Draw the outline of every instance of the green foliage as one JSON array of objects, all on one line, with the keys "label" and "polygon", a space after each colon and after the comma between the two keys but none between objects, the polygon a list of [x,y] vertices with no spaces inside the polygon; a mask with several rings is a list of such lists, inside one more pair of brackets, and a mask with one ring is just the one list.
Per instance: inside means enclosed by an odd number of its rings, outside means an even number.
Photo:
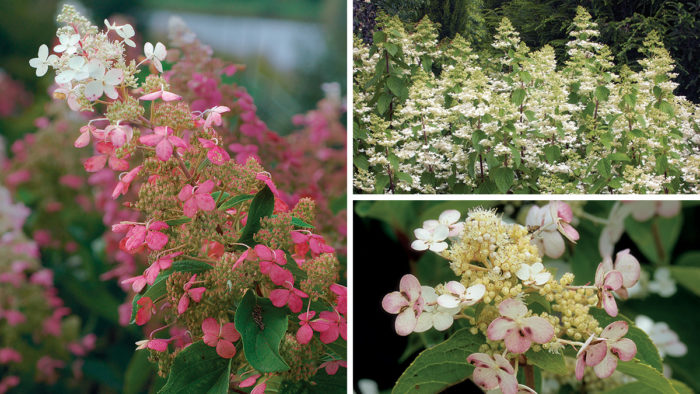
[{"label": "green foliage", "polygon": [[252,200],[246,223],[238,242],[244,244],[251,246],[255,245],[254,236],[260,228],[260,219],[271,215],[274,209],[274,195],[266,184],[264,188],[259,191]]},{"label": "green foliage", "polygon": [[160,390],[158,394],[193,393],[200,393],[223,394],[228,393],[231,359],[221,358],[216,352],[215,348],[198,341],[179,352],[175,358],[165,386]]},{"label": "green foliage", "polygon": [[252,291],[247,291],[236,312],[235,319],[236,328],[240,332],[247,361],[257,370],[261,372],[275,372],[285,371],[290,368],[279,353],[279,347],[282,339],[287,329],[288,322],[287,315],[284,309],[275,307],[269,299],[256,297]]}]

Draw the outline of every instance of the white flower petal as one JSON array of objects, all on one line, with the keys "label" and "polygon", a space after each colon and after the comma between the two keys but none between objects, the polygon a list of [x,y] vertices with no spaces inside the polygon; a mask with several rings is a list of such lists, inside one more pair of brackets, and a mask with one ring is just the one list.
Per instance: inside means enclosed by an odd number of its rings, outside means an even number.
[{"label": "white flower petal", "polygon": [[530,265],[522,263],[518,271],[517,270],[516,275],[521,281],[526,281],[530,279],[530,274],[531,270]]},{"label": "white flower petal", "polygon": [[423,251],[428,249],[428,245],[422,240],[414,240],[411,245],[412,249],[419,251]]},{"label": "white flower petal", "polygon": [[98,81],[90,81],[85,87],[84,93],[86,98],[91,101],[94,101],[101,97],[104,89],[103,84]]},{"label": "white flower petal", "polygon": [[439,253],[447,249],[448,248],[448,244],[445,242],[435,242],[433,243],[432,243],[429,249],[434,252]]},{"label": "white flower petal", "polygon": [[433,315],[433,324],[436,330],[443,331],[451,327],[454,321],[454,317],[450,313],[438,312]]},{"label": "white flower petal", "polygon": [[38,58],[43,61],[44,61],[47,59],[48,55],[48,49],[47,45],[43,44],[39,47],[38,54]]},{"label": "white flower petal", "polygon": [[459,220],[460,216],[460,212],[456,210],[447,210],[443,212],[442,212],[440,216],[439,217],[439,222],[448,226],[455,223]]},{"label": "white flower petal", "polygon": [[449,294],[443,294],[438,297],[437,301],[438,305],[439,305],[445,308],[455,308],[459,306],[461,302],[461,300],[454,296]]},{"label": "white flower petal", "polygon": [[167,55],[166,47],[160,42],[158,42],[155,47],[154,54],[156,58],[160,60],[164,60]]}]

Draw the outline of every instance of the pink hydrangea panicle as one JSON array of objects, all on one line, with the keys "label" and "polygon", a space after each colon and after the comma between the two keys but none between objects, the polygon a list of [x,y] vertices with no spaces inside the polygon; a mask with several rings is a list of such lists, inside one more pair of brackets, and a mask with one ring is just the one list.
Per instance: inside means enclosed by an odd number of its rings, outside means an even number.
[{"label": "pink hydrangea panicle", "polygon": [[386,295],[382,301],[382,308],[389,313],[398,315],[395,322],[395,329],[398,334],[402,336],[408,335],[415,329],[418,318],[422,312],[424,303],[421,286],[417,278],[410,274],[405,274],[400,281],[400,291],[395,291]]},{"label": "pink hydrangea panicle", "polygon": [[229,154],[222,147],[218,146],[216,139],[210,140],[202,138],[198,138],[199,142],[201,143],[204,148],[208,149],[207,153],[207,157],[212,164],[218,165],[222,165],[230,160]]},{"label": "pink hydrangea panicle", "polygon": [[284,283],[285,288],[272,290],[270,293],[269,298],[274,306],[281,307],[288,305],[290,310],[294,313],[298,313],[302,309],[303,305],[302,298],[308,298],[308,294],[294,287],[290,281]]},{"label": "pink hydrangea panicle", "polygon": [[115,199],[120,195],[124,195],[128,192],[131,182],[135,179],[139,172],[143,167],[141,164],[128,172],[120,174],[119,181],[115,187],[112,193],[112,198]]},{"label": "pink hydrangea panicle", "polygon": [[483,353],[475,353],[468,356],[467,361],[475,366],[473,377],[474,383],[486,390],[491,390],[499,388],[503,394],[516,394],[518,391],[518,383],[515,375],[515,371],[507,359],[497,353],[493,356]]},{"label": "pink hydrangea panicle", "polygon": [[155,147],[157,158],[162,161],[168,161],[172,155],[174,147],[186,149],[187,145],[186,142],[179,137],[173,135],[173,129],[168,126],[158,126],[153,129],[153,134],[143,135],[138,140],[145,145]]},{"label": "pink hydrangea panicle", "polygon": [[200,287],[192,288],[198,274],[194,274],[190,279],[190,280],[183,285],[184,293],[181,297],[178,303],[177,309],[178,315],[183,314],[187,309],[189,305],[191,299],[196,302],[200,302],[203,295],[206,289],[205,287]]},{"label": "pink hydrangea panicle", "polygon": [[300,321],[300,327],[297,331],[296,335],[297,341],[301,344],[306,344],[312,339],[313,335],[313,330],[309,323],[317,313],[314,311],[310,311],[300,314],[298,317]]},{"label": "pink hydrangea panicle", "polygon": [[596,375],[602,379],[610,377],[617,367],[617,360],[628,361],[633,359],[637,351],[636,344],[630,338],[623,338],[627,333],[629,328],[627,322],[623,321],[615,321],[604,328],[598,340],[591,336],[581,348],[577,354],[576,371],[576,375],[577,379],[581,380],[584,373],[585,366],[592,366]]},{"label": "pink hydrangea panicle", "polygon": [[222,124],[222,120],[221,113],[225,113],[230,111],[230,108],[225,106],[217,106],[212,108],[205,111],[208,114],[204,125],[205,128],[211,127],[212,124],[219,126]]},{"label": "pink hydrangea panicle", "polygon": [[187,183],[181,190],[178,195],[178,199],[183,202],[183,209],[184,215],[191,218],[194,217],[199,209],[206,211],[212,211],[217,207],[211,193],[215,187],[213,180],[208,180],[195,187]]},{"label": "pink hydrangea panicle", "polygon": [[525,353],[530,347],[532,342],[543,344],[548,342],[554,337],[554,329],[550,323],[544,318],[537,316],[525,317],[528,312],[527,306],[521,301],[516,299],[508,298],[500,303],[498,307],[501,317],[497,318],[488,326],[487,333],[488,338],[493,341],[500,340],[504,340],[506,348],[513,353]]},{"label": "pink hydrangea panicle", "polygon": [[240,339],[240,334],[236,329],[234,323],[229,322],[222,325],[219,324],[216,319],[209,317],[202,322],[203,339],[204,343],[208,345],[216,348],[216,351],[219,356],[226,359],[232,358],[236,353],[236,349],[233,343]]}]

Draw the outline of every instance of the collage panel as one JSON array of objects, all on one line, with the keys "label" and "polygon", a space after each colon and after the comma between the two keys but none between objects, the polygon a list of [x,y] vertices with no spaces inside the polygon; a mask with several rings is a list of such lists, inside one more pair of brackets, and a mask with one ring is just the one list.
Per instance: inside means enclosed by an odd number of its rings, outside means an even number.
[{"label": "collage panel", "polygon": [[354,202],[354,312],[357,317],[353,327],[353,387],[356,393],[457,393],[486,391],[509,393],[640,392],[689,393],[699,390],[696,377],[700,371],[695,354],[700,348],[695,331],[700,321],[696,312],[700,301],[700,253],[695,223],[700,217],[698,201],[527,201],[499,200],[467,201],[386,200]]},{"label": "collage panel", "polygon": [[1,0],[0,9],[0,394],[83,393],[115,394],[346,393],[348,384],[347,135],[347,0],[242,1],[211,0]]},{"label": "collage panel", "polygon": [[353,51],[353,191],[362,194],[698,194],[700,177],[700,85],[697,58],[700,36],[692,4],[674,1],[595,1],[583,3],[571,1],[370,1],[354,0]]}]

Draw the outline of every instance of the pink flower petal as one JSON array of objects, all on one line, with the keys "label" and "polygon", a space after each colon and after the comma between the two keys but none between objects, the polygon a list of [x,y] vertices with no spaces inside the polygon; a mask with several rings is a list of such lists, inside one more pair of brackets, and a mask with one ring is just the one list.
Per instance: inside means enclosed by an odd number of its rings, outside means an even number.
[{"label": "pink flower petal", "polygon": [[193,288],[189,290],[188,291],[189,296],[196,302],[200,302],[204,292],[206,291],[206,287],[200,287],[196,288]]},{"label": "pink flower petal", "polygon": [[467,359],[468,362],[478,367],[486,368],[490,368],[497,365],[492,358],[488,355],[484,353],[474,353],[469,355]]},{"label": "pink flower petal", "polygon": [[217,354],[223,358],[228,359],[234,357],[236,353],[236,349],[234,345],[230,342],[225,340],[219,340],[218,345],[217,343],[216,350]]},{"label": "pink flower petal", "polygon": [[605,275],[604,284],[605,289],[614,291],[618,289],[622,286],[623,282],[623,278],[622,274],[618,271],[612,270]]},{"label": "pink flower petal", "polygon": [[187,200],[192,197],[193,193],[193,191],[192,193],[193,188],[190,184],[186,184],[181,190],[178,194],[178,199],[183,202]]},{"label": "pink flower petal", "polygon": [[88,145],[90,141],[90,135],[89,131],[84,133],[80,133],[82,134],[76,139],[74,143],[74,147],[79,148],[80,148],[84,147]]},{"label": "pink flower petal", "polygon": [[623,286],[627,288],[634,286],[638,280],[641,272],[640,265],[637,259],[629,253],[629,249],[626,249],[617,253],[614,267],[616,271],[618,271],[622,274],[623,280]]},{"label": "pink flower petal", "polygon": [[415,300],[419,298],[421,294],[421,286],[417,278],[411,274],[407,274],[402,277],[400,284],[400,290],[405,293],[409,295],[409,300]]},{"label": "pink flower petal", "polygon": [[636,354],[637,350],[636,345],[631,339],[626,338],[622,338],[610,345],[611,352],[618,356],[619,359],[623,361],[628,361],[634,358]]},{"label": "pink flower petal", "polygon": [[289,298],[289,294],[290,294],[289,290],[283,289],[275,289],[270,292],[269,298],[275,307],[282,307],[286,305]]},{"label": "pink flower petal", "polygon": [[581,380],[583,377],[585,370],[585,366],[584,357],[582,356],[578,356],[580,357],[577,357],[575,369],[575,373],[577,380]]},{"label": "pink flower petal", "polygon": [[616,321],[610,324],[604,328],[600,336],[600,337],[605,338],[609,340],[615,341],[621,338],[627,334],[629,326],[626,321],[620,320],[621,321]]},{"label": "pink flower petal", "polygon": [[163,101],[169,102],[172,101],[182,100],[182,97],[178,95],[171,92],[166,91],[162,91],[162,97]]},{"label": "pink flower petal", "polygon": [[602,305],[605,311],[612,317],[616,317],[618,313],[618,310],[614,296],[609,291],[603,291],[602,298]]},{"label": "pink flower petal", "polygon": [[607,344],[603,341],[602,341],[589,346],[585,353],[585,364],[588,366],[594,366],[600,363],[605,357],[607,353]]},{"label": "pink flower petal", "polygon": [[500,379],[499,386],[503,394],[517,394],[518,390],[518,383],[516,378],[513,374],[509,374],[502,370],[497,372]]},{"label": "pink flower petal", "polygon": [[146,242],[149,248],[153,250],[160,250],[167,244],[168,240],[168,236],[160,232],[156,231],[148,231],[146,238]]},{"label": "pink flower petal", "polygon": [[86,171],[91,172],[96,172],[105,167],[107,157],[103,155],[97,155],[99,156],[94,156],[87,159],[83,164]]},{"label": "pink flower petal", "polygon": [[301,326],[298,330],[296,334],[297,341],[301,344],[306,344],[312,339],[313,335],[313,329],[308,325],[306,324]]},{"label": "pink flower petal", "polygon": [[530,348],[531,344],[531,340],[520,330],[516,329],[512,329],[507,332],[504,339],[505,345],[508,350],[513,353],[524,353]]},{"label": "pink flower petal", "polygon": [[407,307],[403,312],[399,313],[396,319],[395,324],[395,329],[397,333],[402,336],[406,336],[410,334],[415,328],[417,323],[417,319],[413,309]]},{"label": "pink flower petal", "polygon": [[155,134],[149,134],[147,135],[142,135],[139,139],[139,141],[145,145],[150,146],[156,146],[157,144],[163,140],[163,136]]},{"label": "pink flower petal", "polygon": [[394,314],[398,314],[401,310],[403,308],[409,305],[409,301],[398,291],[395,291],[386,295],[385,295],[382,301],[382,305],[383,309],[389,313]]},{"label": "pink flower petal", "polygon": [[167,139],[163,139],[156,145],[156,155],[159,160],[163,161],[167,161],[172,156],[173,148],[172,144]]},{"label": "pink flower petal", "polygon": [[180,299],[177,307],[178,315],[180,315],[186,311],[189,305],[189,298],[187,294],[183,294]]},{"label": "pink flower petal", "polygon": [[487,336],[491,341],[501,340],[504,338],[509,330],[517,330],[517,324],[512,320],[502,317],[500,317],[493,320],[487,329]]},{"label": "pink flower petal", "polygon": [[498,307],[499,311],[501,315],[513,319],[518,319],[526,314],[528,309],[523,302],[516,299],[508,298],[500,303]]},{"label": "pink flower petal", "polygon": [[185,201],[185,202],[183,206],[183,211],[184,215],[191,218],[194,217],[197,211],[197,206],[196,201],[194,198],[190,198]]},{"label": "pink flower petal", "polygon": [[201,210],[206,211],[211,211],[216,208],[216,204],[212,196],[208,194],[197,193],[194,195],[194,199],[197,205]]},{"label": "pink flower petal", "polygon": [[615,370],[617,366],[617,358],[608,352],[603,360],[598,364],[593,367],[595,373],[599,378],[604,379],[610,377]]},{"label": "pink flower petal", "polygon": [[496,370],[491,368],[480,368],[476,367],[473,373],[473,379],[476,384],[486,390],[491,390],[497,388],[499,384],[499,378]]},{"label": "pink flower petal", "polygon": [[554,329],[550,323],[545,318],[534,316],[524,319],[523,329],[528,335],[529,333],[531,339],[535,342],[542,344],[546,343],[550,341],[554,335]]},{"label": "pink flower petal", "polygon": [[139,98],[140,100],[149,101],[155,100],[161,97],[163,92],[162,90],[160,91],[153,92],[145,95],[144,95]]}]

